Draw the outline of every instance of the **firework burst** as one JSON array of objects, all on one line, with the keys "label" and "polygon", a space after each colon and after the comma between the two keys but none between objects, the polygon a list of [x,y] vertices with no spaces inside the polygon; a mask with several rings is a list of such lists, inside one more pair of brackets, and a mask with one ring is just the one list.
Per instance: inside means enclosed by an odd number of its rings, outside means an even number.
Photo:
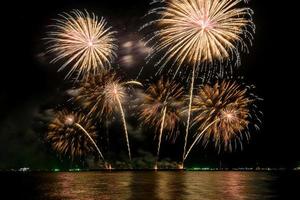
[{"label": "firework burst", "polygon": [[66,77],[68,77],[76,71],[78,75],[88,75],[91,73],[96,73],[105,68],[110,67],[110,62],[115,58],[116,45],[114,44],[115,40],[115,32],[111,31],[111,27],[107,27],[107,23],[104,18],[99,19],[94,13],[90,14],[87,12],[82,12],[78,10],[73,10],[72,12],[59,15],[61,19],[56,19],[54,25],[50,26],[52,30],[48,32],[46,41],[48,53],[52,53],[57,56],[50,62],[55,63],[62,60],[63,64],[58,71],[62,70],[69,65],[72,67]]},{"label": "firework burst", "polygon": [[[101,73],[91,76],[80,81],[77,89],[75,90],[77,91],[75,95],[73,95],[74,101],[79,103],[85,110],[89,111],[88,116],[95,118],[102,120],[106,120],[111,119],[113,115],[117,110],[115,104],[107,96],[105,92],[106,86],[112,83],[120,83],[121,81],[115,72],[106,70]],[[124,94],[125,90],[122,93]]]},{"label": "firework burst", "polygon": [[123,82],[119,76],[115,72],[111,71],[103,71],[102,73],[92,77],[90,77],[86,80],[82,81],[80,88],[78,89],[79,93],[74,99],[82,103],[84,108],[90,111],[88,115],[95,115],[100,118],[108,119],[113,116],[114,113],[120,113],[123,125],[128,151],[128,156],[131,161],[131,154],[127,127],[126,122],[126,118],[124,110],[123,105],[128,99],[128,90],[129,86],[133,85],[137,85],[142,86],[140,82],[135,81],[131,81]]},{"label": "firework burst", "polygon": [[55,117],[49,125],[49,129],[48,133],[46,137],[47,141],[49,142],[54,150],[60,154],[65,155],[69,155],[72,159],[76,157],[81,158],[88,155],[88,154],[93,153],[96,149],[100,156],[104,161],[104,158],[100,150],[96,144],[95,140],[97,136],[95,130],[95,126],[93,126],[91,122],[81,114],[73,112],[64,111],[66,110],[57,112]]},{"label": "firework burst", "polygon": [[[222,63],[227,60],[234,60],[239,57],[239,51],[244,50],[248,51],[247,43],[252,41],[255,27],[252,21],[252,10],[248,8],[240,8],[239,5],[242,0],[160,0],[154,2],[160,2],[165,5],[149,11],[151,14],[159,17],[145,25],[141,29],[154,25],[159,28],[149,39],[146,43],[154,43],[152,47],[157,54],[164,54],[156,65],[160,65],[162,69],[166,64],[172,60],[175,65],[176,62],[178,67],[176,73],[182,66],[182,64],[194,65],[198,67],[202,64],[209,64],[201,66],[210,66],[215,67],[214,62],[218,61]],[[156,56],[153,53],[150,57]]]},{"label": "firework burst", "polygon": [[250,87],[245,87],[234,81],[225,81],[218,82],[213,85],[208,84],[201,87],[195,96],[193,101],[192,112],[196,115],[193,119],[193,124],[198,126],[196,137],[185,157],[186,158],[193,147],[200,140],[202,140],[203,145],[207,145],[210,141],[213,141],[215,147],[219,149],[219,152],[222,148],[226,151],[230,151],[239,146],[242,148],[242,143],[244,139],[249,140],[250,136],[248,129],[250,125],[254,125],[257,129],[258,127],[253,119],[260,119],[257,115],[257,106],[254,104],[260,99],[250,92]]},{"label": "firework burst", "polygon": [[179,108],[183,106],[183,100],[184,88],[172,81],[161,78],[157,83],[150,85],[144,94],[143,93],[141,99],[140,112],[139,117],[143,124],[152,125],[150,126],[154,127],[159,134],[158,138],[157,159],[158,160],[161,142],[164,129],[166,134],[170,138],[173,134],[181,118]]}]

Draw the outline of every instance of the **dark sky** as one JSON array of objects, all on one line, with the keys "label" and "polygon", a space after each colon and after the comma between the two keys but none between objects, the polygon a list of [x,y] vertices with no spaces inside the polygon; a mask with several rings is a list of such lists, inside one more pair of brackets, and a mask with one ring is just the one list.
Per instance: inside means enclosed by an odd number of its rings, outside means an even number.
[{"label": "dark sky", "polygon": [[[75,9],[86,9],[106,18],[115,28],[119,32],[118,37],[120,41],[130,38],[139,38],[138,27],[144,22],[141,18],[149,8],[149,0],[129,0],[123,1],[101,0],[69,0],[53,1],[44,0],[33,3],[25,2],[20,3],[13,1],[2,7],[1,18],[1,42],[2,50],[0,88],[0,168],[15,168],[26,166],[48,168],[60,163],[54,154],[43,143],[43,132],[38,131],[34,128],[39,125],[36,118],[43,110],[61,103],[58,97],[64,87],[63,75],[56,73],[55,66],[46,64],[39,54],[43,52],[43,43],[41,39],[44,35],[47,26],[58,13]],[[244,54],[242,58],[242,64],[240,72],[248,82],[256,85],[258,95],[264,99],[261,108],[264,113],[262,131],[255,135],[243,153],[238,153],[217,155],[213,152],[208,152],[202,148],[192,154],[189,164],[214,162],[220,158],[231,164],[244,165],[258,163],[274,166],[293,166],[300,162],[299,149],[299,129],[292,129],[298,125],[294,123],[299,116],[291,116],[298,110],[297,91],[293,89],[292,69],[298,66],[292,62],[298,58],[292,55],[293,50],[287,45],[294,43],[292,34],[288,27],[288,22],[283,20],[284,12],[277,12],[276,6],[262,1],[254,0],[250,2],[250,6],[255,11],[254,20],[257,26],[254,43],[250,50],[250,54]],[[123,72],[130,78],[136,76],[142,64],[142,60],[135,68],[124,68]],[[163,149],[165,155],[176,159],[177,149],[183,147],[171,145],[169,149]],[[146,69],[143,76],[148,77],[153,75]],[[134,147],[135,152],[140,147]],[[115,132],[119,128],[114,128]]]}]

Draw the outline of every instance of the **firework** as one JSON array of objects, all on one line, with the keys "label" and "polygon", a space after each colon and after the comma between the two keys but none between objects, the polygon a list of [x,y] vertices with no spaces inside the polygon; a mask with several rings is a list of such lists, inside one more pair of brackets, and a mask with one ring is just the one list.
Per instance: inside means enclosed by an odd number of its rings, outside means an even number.
[{"label": "firework", "polygon": [[49,125],[49,131],[46,137],[47,141],[51,144],[52,148],[57,152],[64,155],[70,155],[71,158],[78,157],[82,157],[87,155],[95,151],[96,149],[100,156],[104,161],[104,158],[100,150],[95,142],[96,136],[95,128],[90,121],[81,114],[73,112],[67,112],[66,110],[57,112],[55,117]]},{"label": "firework", "polygon": [[182,107],[183,103],[183,98],[184,88],[172,81],[161,78],[157,83],[150,85],[144,94],[142,94],[142,101],[140,107],[140,112],[139,117],[142,123],[150,125],[156,129],[159,134],[158,138],[157,159],[158,160],[161,142],[164,129],[166,134],[170,137],[172,136],[180,119],[180,113],[178,108]]},{"label": "firework", "polygon": [[156,64],[161,66],[159,70],[160,72],[172,59],[173,65],[177,64],[177,68],[175,71],[175,76],[184,63],[192,67],[189,107],[187,122],[183,156],[185,155],[190,123],[191,108],[193,97],[193,92],[195,72],[200,69],[206,69],[207,66],[211,66],[209,71],[214,71],[213,67],[223,66],[225,64],[217,65],[216,62],[223,63],[236,60],[239,64],[239,51],[248,50],[246,41],[252,42],[253,34],[255,27],[252,21],[252,10],[248,8],[243,8],[237,7],[242,0],[158,0],[153,3],[159,2],[165,5],[151,10],[149,14],[156,14],[158,18],[145,25],[142,29],[154,25],[160,28],[150,38],[146,43],[153,43],[152,48],[156,51],[149,58],[162,54],[162,56]]},{"label": "firework", "polygon": [[107,97],[105,91],[106,86],[110,84],[115,82],[119,83],[121,81],[115,72],[108,70],[106,70],[101,73],[91,76],[80,81],[77,89],[75,90],[77,91],[75,95],[73,95],[74,100],[80,104],[85,110],[89,111],[88,115],[93,118],[96,118],[102,120],[106,120],[111,119],[114,113],[118,110],[113,102],[110,101]]},{"label": "firework", "polygon": [[129,159],[131,160],[131,154],[127,128],[126,121],[126,117],[124,111],[123,105],[128,98],[128,86],[133,85],[137,85],[141,86],[141,83],[135,81],[131,81],[123,82],[119,76],[115,72],[111,71],[104,71],[100,74],[92,77],[90,77],[86,80],[82,81],[81,85],[79,89],[79,94],[74,98],[82,104],[85,109],[90,110],[89,115],[95,115],[100,118],[104,118],[107,119],[113,116],[114,113],[120,113],[125,135],[128,152]]},{"label": "firework", "polygon": [[[250,87],[245,87],[233,81],[222,81],[211,85],[208,84],[201,87],[196,95],[195,95],[192,108],[192,113],[196,114],[193,120],[193,125],[198,125],[198,129],[195,140],[185,156],[185,159],[193,147],[199,140],[202,140],[203,145],[207,145],[211,141],[213,141],[215,147],[220,150],[222,148],[226,151],[231,151],[239,145],[242,148],[243,139],[249,140],[250,136],[248,129],[249,125],[255,123],[253,119],[257,119],[259,118],[256,114],[257,107],[255,104],[258,99],[255,95],[250,92]],[[257,123],[253,125],[257,127]]]},{"label": "firework", "polygon": [[88,75],[91,73],[96,73],[105,68],[110,67],[110,62],[115,58],[116,45],[114,44],[115,40],[114,36],[115,32],[111,31],[111,27],[107,27],[107,23],[104,18],[99,19],[94,13],[90,14],[87,12],[82,12],[78,10],[73,10],[72,12],[59,15],[60,19],[55,19],[55,24],[51,26],[52,30],[48,32],[48,35],[46,39],[48,48],[48,53],[52,53],[57,56],[50,62],[55,63],[62,60],[64,64],[60,67],[59,71],[70,65],[71,67],[67,77],[76,71],[78,75]]},{"label": "firework", "polygon": [[[142,29],[154,25],[159,28],[147,42],[160,41],[154,43],[152,47],[157,54],[164,54],[157,64],[163,68],[166,64],[172,60],[174,64],[177,63],[178,69],[185,63],[189,65],[194,65],[198,67],[205,62],[211,66],[217,66],[212,64],[217,61],[233,60],[239,57],[239,50],[247,50],[247,41],[251,43],[255,26],[252,21],[252,10],[248,8],[242,8],[238,7],[242,0],[159,0],[164,6],[156,8],[150,11],[150,14],[155,14],[158,18],[145,25]],[[152,53],[151,57],[155,56]]]}]

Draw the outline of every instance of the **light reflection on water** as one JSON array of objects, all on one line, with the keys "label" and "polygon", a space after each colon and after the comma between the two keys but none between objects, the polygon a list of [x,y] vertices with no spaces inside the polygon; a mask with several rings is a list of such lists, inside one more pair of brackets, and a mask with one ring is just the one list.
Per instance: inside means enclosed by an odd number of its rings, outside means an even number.
[{"label": "light reflection on water", "polygon": [[[77,199],[82,200],[89,199],[94,200],[99,199],[103,200],[130,199],[176,200],[184,199],[199,200],[211,200],[220,199],[224,200],[247,199],[251,200],[256,199],[286,199],[286,193],[291,193],[282,189],[287,183],[292,184],[284,175],[276,173],[256,172],[110,172],[84,172],[82,173],[39,173],[25,174],[3,177],[10,180],[14,189],[8,188],[18,192],[13,193],[14,197],[21,199],[36,199],[55,200],[62,199],[66,200]],[[299,182],[299,173],[290,176]]]}]

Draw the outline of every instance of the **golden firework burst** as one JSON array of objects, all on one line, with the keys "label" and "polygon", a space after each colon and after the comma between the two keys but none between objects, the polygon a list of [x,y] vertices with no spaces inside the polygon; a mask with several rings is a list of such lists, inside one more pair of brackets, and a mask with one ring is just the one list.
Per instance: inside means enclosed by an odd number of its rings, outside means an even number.
[{"label": "golden firework burst", "polygon": [[254,110],[256,108],[255,103],[258,99],[253,94],[249,92],[249,87],[245,87],[234,81],[223,81],[215,83],[214,85],[207,84],[201,87],[193,99],[192,112],[194,114],[193,125],[197,125],[198,129],[195,142],[201,140],[205,146],[212,141],[216,148],[232,151],[238,145],[242,146],[243,139],[249,140],[250,136],[248,129],[249,124],[255,123],[251,121]]},{"label": "golden firework burst", "polygon": [[97,137],[96,133],[96,129],[94,125],[85,117],[81,113],[69,112],[65,110],[56,113],[55,117],[50,123],[48,128],[49,130],[47,134],[46,139],[51,145],[53,149],[60,154],[70,156],[73,160],[75,157],[82,158],[96,151],[97,150],[101,158],[104,160],[103,156],[95,142],[96,137]]},{"label": "golden firework burst", "polygon": [[162,130],[166,130],[166,134],[172,134],[176,128],[177,124],[179,123],[181,118],[179,108],[183,106],[183,97],[184,91],[183,87],[173,81],[166,79],[162,78],[155,83],[150,85],[146,91],[146,92],[141,95],[141,103],[139,107],[139,118],[141,122],[145,124],[150,125],[155,128],[157,132],[160,130],[163,124]]},{"label": "golden firework burst", "polygon": [[111,118],[114,114],[120,112],[118,105],[118,100],[122,104],[128,100],[129,95],[128,90],[131,85],[141,85],[141,83],[134,81],[123,81],[121,77],[117,75],[116,71],[110,70],[105,70],[100,73],[86,78],[80,81],[76,90],[76,95],[73,95],[74,101],[79,103],[85,110],[89,111],[89,116],[94,117],[105,120]]},{"label": "golden firework burst", "polygon": [[94,13],[90,14],[86,11],[82,12],[78,10],[74,10],[68,13],[59,14],[60,18],[55,20],[55,24],[50,26],[51,28],[47,35],[46,41],[48,52],[55,55],[55,58],[50,62],[55,63],[62,59],[63,63],[59,70],[59,71],[70,65],[71,67],[67,76],[68,78],[72,73],[77,72],[78,76],[82,75],[86,76],[91,73],[95,74],[101,70],[110,67],[112,61],[115,57],[116,46],[115,43],[115,32],[111,31],[111,27],[107,27],[107,23],[104,18],[99,19]]},{"label": "golden firework burst", "polygon": [[[181,68],[183,63],[199,67],[201,63],[211,64],[210,66],[215,67],[213,64],[216,61],[222,62],[228,60],[235,60],[232,58],[239,58],[239,50],[247,50],[247,44],[246,40],[251,43],[255,27],[252,21],[252,9],[238,6],[242,0],[160,0],[154,2],[161,2],[163,6],[155,8],[149,12],[159,17],[145,25],[141,29],[154,25],[159,28],[149,39],[147,43],[154,43],[152,47],[156,55],[163,53],[157,65],[161,65],[161,69],[169,62],[173,60],[174,64],[177,63],[177,68],[176,72]],[[154,57],[153,53],[150,57]]]},{"label": "golden firework burst", "polygon": [[136,85],[143,86],[140,82],[135,81],[131,81],[123,82],[119,76],[115,72],[111,71],[103,71],[102,73],[88,78],[87,80],[83,80],[81,85],[79,89],[79,95],[75,96],[75,100],[81,102],[84,107],[90,111],[89,114],[91,115],[95,115],[101,118],[107,119],[113,116],[114,113],[120,113],[124,129],[128,151],[130,161],[131,157],[130,149],[126,119],[124,109],[124,104],[128,98],[129,94],[128,89],[130,85]]},{"label": "golden firework burst", "polygon": [[[139,119],[145,124],[155,127],[156,131],[158,134],[158,143],[156,161],[154,169],[157,169],[157,164],[159,157],[161,142],[164,130],[165,134],[169,138],[174,135],[176,128],[179,123],[181,118],[179,108],[183,106],[183,95],[184,91],[183,87],[173,81],[167,79],[161,78],[158,82],[150,85],[146,91],[146,92],[141,95],[141,104],[139,110]],[[175,138],[177,134],[175,134]]]},{"label": "golden firework burst", "polygon": [[[116,111],[116,104],[109,97],[111,93],[108,91],[107,87],[121,82],[121,80],[114,71],[106,70],[101,73],[91,76],[80,81],[77,91],[76,95],[73,97],[75,101],[80,103],[80,104],[85,110],[89,111],[89,116],[98,118],[99,119],[110,119],[113,115],[114,111]],[[122,102],[125,96],[121,95]],[[120,93],[124,94],[124,90]],[[107,94],[105,90],[109,92]],[[124,89],[126,88],[122,88],[122,90]]]}]

